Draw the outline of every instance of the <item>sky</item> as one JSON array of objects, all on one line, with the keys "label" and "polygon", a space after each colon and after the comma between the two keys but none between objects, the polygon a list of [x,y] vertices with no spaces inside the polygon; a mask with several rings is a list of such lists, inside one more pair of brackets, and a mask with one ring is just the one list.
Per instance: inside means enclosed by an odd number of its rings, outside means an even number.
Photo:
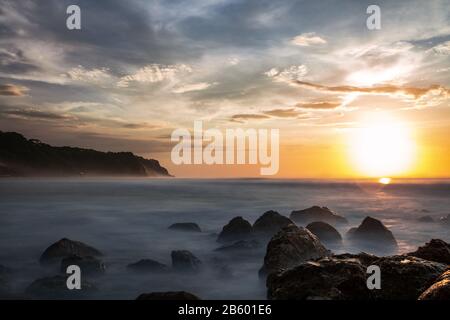
[{"label": "sky", "polygon": [[[205,127],[223,130],[231,128],[280,129],[280,151],[279,172],[273,177],[292,178],[349,178],[379,176],[430,178],[450,178],[450,152],[448,140],[450,133],[450,6],[448,0],[414,1],[376,1],[381,10],[381,30],[369,30],[366,25],[368,7],[373,1],[302,1],[182,0],[160,1],[129,0],[81,1],[49,0],[45,1],[3,0],[0,5],[0,131],[15,131],[56,146],[69,145],[108,151],[130,151],[143,156],[157,159],[174,175],[180,177],[259,177],[259,165],[175,165],[169,157],[174,144],[169,137],[178,128],[192,129],[194,121],[201,120]],[[71,3],[81,7],[81,30],[68,30],[66,9]]]}]

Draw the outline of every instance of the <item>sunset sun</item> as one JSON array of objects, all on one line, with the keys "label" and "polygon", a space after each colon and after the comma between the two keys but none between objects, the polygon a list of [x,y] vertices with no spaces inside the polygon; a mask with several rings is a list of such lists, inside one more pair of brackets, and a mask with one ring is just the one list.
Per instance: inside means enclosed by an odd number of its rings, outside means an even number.
[{"label": "sunset sun", "polygon": [[[407,127],[400,122],[387,118],[367,121],[359,129],[355,130],[351,138],[351,157],[357,171],[365,176],[376,177],[382,177],[403,174],[409,170],[412,164],[414,156],[414,145]],[[386,184],[391,181],[384,177],[380,182]]]}]

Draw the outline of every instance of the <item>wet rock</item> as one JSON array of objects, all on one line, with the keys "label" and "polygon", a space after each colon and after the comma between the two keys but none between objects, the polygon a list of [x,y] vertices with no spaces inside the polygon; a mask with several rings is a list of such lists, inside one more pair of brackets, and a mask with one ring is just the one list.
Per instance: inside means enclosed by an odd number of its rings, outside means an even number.
[{"label": "wet rock", "polygon": [[408,255],[418,257],[423,259],[442,263],[450,265],[450,244],[442,240],[438,239],[432,239],[431,241],[420,247],[414,252],[408,253]]},{"label": "wet rock", "polygon": [[190,222],[187,222],[183,223],[175,223],[168,227],[170,228],[167,229],[175,230],[191,232],[201,232],[201,230],[199,226],[195,223]]},{"label": "wet rock", "polygon": [[235,217],[226,225],[223,228],[217,239],[218,242],[231,242],[239,240],[243,240],[247,239],[252,236],[253,232],[253,228],[249,222],[241,217]]},{"label": "wet rock", "polygon": [[312,222],[306,226],[306,228],[319,238],[320,241],[326,243],[340,243],[342,242],[342,238],[339,232],[332,226],[331,225],[324,222]]},{"label": "wet rock", "polygon": [[268,290],[268,298],[276,300],[368,300],[372,298],[372,292],[367,289],[366,280],[367,276],[365,266],[357,259],[339,259],[331,257],[326,257],[313,262],[306,262],[280,273],[274,273],[269,275],[266,282]]},{"label": "wet rock", "polygon": [[126,267],[130,270],[138,272],[147,273],[154,273],[167,272],[171,269],[168,266],[157,261],[150,259],[143,259],[135,263],[130,264]]},{"label": "wet rock", "polygon": [[[269,275],[267,279],[268,295],[269,299],[292,299],[357,300],[416,300],[419,296],[445,269],[445,265],[414,257],[402,256],[380,257],[364,254],[357,255],[345,254],[318,259],[314,261],[308,261],[286,271]],[[376,265],[380,267],[382,279],[380,290],[368,290],[366,282],[368,276],[366,272],[369,265]]]},{"label": "wet rock", "polygon": [[332,225],[344,224],[348,223],[347,219],[335,213],[326,207],[314,206],[303,210],[293,211],[291,212],[290,219],[303,225],[306,225],[313,222],[319,221],[328,223]]},{"label": "wet rock", "polygon": [[176,270],[186,272],[198,272],[201,268],[202,263],[201,262],[198,258],[189,251],[185,250],[181,250],[177,251],[172,251],[171,253],[172,263],[172,267]]},{"label": "wet rock", "polygon": [[30,296],[34,298],[57,299],[66,299],[75,298],[73,299],[81,298],[92,293],[96,291],[97,289],[93,284],[81,278],[81,289],[77,290],[68,290],[66,282],[68,276],[58,275],[57,276],[41,278],[36,280],[27,287],[25,293]]},{"label": "wet rock", "polygon": [[63,258],[70,257],[68,256],[76,255],[80,257],[92,256],[93,257],[103,255],[100,251],[88,245],[78,241],[74,241],[66,238],[63,238],[50,246],[43,252],[40,258],[40,262],[44,264],[54,262],[59,262]]},{"label": "wet rock", "polygon": [[388,249],[397,247],[397,243],[391,231],[386,228],[381,221],[370,217],[366,217],[363,221],[360,226],[356,228],[352,228],[347,234],[349,239],[353,241],[356,241],[363,245],[368,245],[372,246],[376,248],[383,248]]},{"label": "wet rock", "polygon": [[433,285],[432,285],[419,296],[418,300],[427,300],[450,301],[450,269],[441,275],[436,281]]},{"label": "wet rock", "polygon": [[76,265],[80,268],[83,275],[97,275],[102,274],[106,271],[106,267],[102,261],[94,257],[90,256],[81,257],[77,255],[73,255],[62,259],[61,264],[61,272],[66,274],[67,267],[71,265]]},{"label": "wet rock", "polygon": [[381,290],[373,290],[377,299],[384,300],[415,300],[434,282],[437,277],[442,274],[447,267],[446,265],[410,256],[399,255],[390,257],[382,257],[372,263],[380,267],[382,279]]},{"label": "wet rock", "polygon": [[262,276],[290,268],[306,261],[319,258],[329,255],[331,254],[322,244],[317,237],[305,228],[292,225],[285,227],[272,237],[269,243],[268,243],[263,266],[259,273]]},{"label": "wet rock", "polygon": [[253,225],[253,230],[256,235],[266,236],[271,237],[282,228],[290,224],[293,224],[292,220],[282,215],[275,211],[271,210],[266,212],[261,216],[257,219]]},{"label": "wet rock", "polygon": [[182,291],[178,291],[174,292],[159,292],[145,293],[138,296],[136,300],[200,300],[200,298],[195,295],[188,292]]},{"label": "wet rock", "polygon": [[217,251],[226,252],[245,251],[257,249],[261,247],[261,243],[255,240],[240,240],[230,245],[226,245],[218,248],[213,251]]},{"label": "wet rock", "polygon": [[427,215],[426,216],[422,216],[417,219],[418,222],[429,223],[435,222],[434,221],[434,220],[431,216]]}]

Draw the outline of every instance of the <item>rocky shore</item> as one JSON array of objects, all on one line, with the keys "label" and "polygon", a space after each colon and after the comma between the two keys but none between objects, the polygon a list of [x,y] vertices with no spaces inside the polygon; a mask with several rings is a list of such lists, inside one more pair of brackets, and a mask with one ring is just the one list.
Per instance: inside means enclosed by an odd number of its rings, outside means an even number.
[{"label": "rocky shore", "polygon": [[[231,219],[218,234],[205,234],[205,241],[216,241],[217,247],[211,252],[212,258],[205,261],[192,252],[182,248],[166,253],[171,259],[171,265],[162,263],[153,257],[146,257],[123,266],[124,271],[138,276],[178,274],[194,278],[206,270],[213,270],[220,280],[234,277],[233,261],[255,257],[260,261],[261,269],[254,274],[266,285],[268,299],[289,300],[450,300],[450,244],[440,239],[432,239],[414,251],[403,254],[381,255],[376,253],[379,246],[396,251],[397,245],[395,235],[379,220],[373,217],[365,217],[358,227],[347,226],[347,232],[341,235],[335,226],[349,225],[347,219],[325,207],[314,206],[310,208],[293,212],[289,218],[273,210],[263,213],[253,224],[240,215]],[[11,281],[14,277],[14,267],[0,265],[0,298],[8,298],[19,295],[27,299],[86,299],[102,289],[102,276],[108,273],[108,265],[102,261],[108,253],[82,242],[64,238],[52,244],[43,251],[39,259],[39,266],[49,271],[50,275],[35,280],[26,287],[23,293],[12,292]],[[157,291],[153,292],[150,287],[148,292],[140,294],[138,300],[187,300],[200,299],[196,294],[182,290],[166,292]],[[67,275],[65,271],[69,265],[78,265],[83,273],[82,290],[67,290],[66,283]],[[181,222],[168,226],[169,232],[177,232],[180,236],[206,233],[194,222]],[[382,288],[370,290],[367,285],[368,266],[380,267]],[[345,240],[363,248],[374,248],[368,252],[335,254],[332,248],[340,247]]]}]

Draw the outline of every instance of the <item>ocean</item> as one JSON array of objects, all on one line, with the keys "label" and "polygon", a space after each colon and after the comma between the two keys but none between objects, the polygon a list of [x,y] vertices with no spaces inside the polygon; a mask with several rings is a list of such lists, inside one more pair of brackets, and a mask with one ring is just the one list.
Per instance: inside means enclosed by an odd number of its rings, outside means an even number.
[{"label": "ocean", "polygon": [[[369,216],[379,219],[392,231],[399,244],[398,254],[412,251],[434,237],[450,242],[449,227],[439,223],[425,223],[416,221],[420,216],[429,215],[436,219],[450,213],[450,182],[442,180],[402,181],[388,185],[364,182],[239,179],[207,180],[167,178],[155,179],[74,178],[70,179],[0,179],[0,264],[14,269],[13,290],[19,296],[34,279],[57,274],[55,269],[39,266],[39,256],[49,245],[64,237],[84,242],[102,251],[105,255],[102,259],[107,267],[106,274],[91,280],[100,289],[90,297],[97,299],[134,299],[143,292],[185,290],[205,299],[266,299],[265,283],[257,275],[263,262],[264,248],[247,254],[231,255],[214,251],[220,244],[215,240],[222,227],[233,217],[240,215],[252,223],[267,210],[274,210],[288,216],[292,210],[304,209],[313,205],[326,206],[349,220],[349,225],[337,228],[343,236],[350,227],[359,225],[364,217]],[[170,251],[188,249],[203,261],[204,268],[199,274],[136,274],[128,271],[125,266],[146,257],[170,265]],[[168,230],[168,226],[177,222],[196,222],[202,230],[201,234]],[[361,251],[344,242],[344,246],[333,249],[336,253]],[[220,266],[226,266],[228,272],[224,275]]]}]

